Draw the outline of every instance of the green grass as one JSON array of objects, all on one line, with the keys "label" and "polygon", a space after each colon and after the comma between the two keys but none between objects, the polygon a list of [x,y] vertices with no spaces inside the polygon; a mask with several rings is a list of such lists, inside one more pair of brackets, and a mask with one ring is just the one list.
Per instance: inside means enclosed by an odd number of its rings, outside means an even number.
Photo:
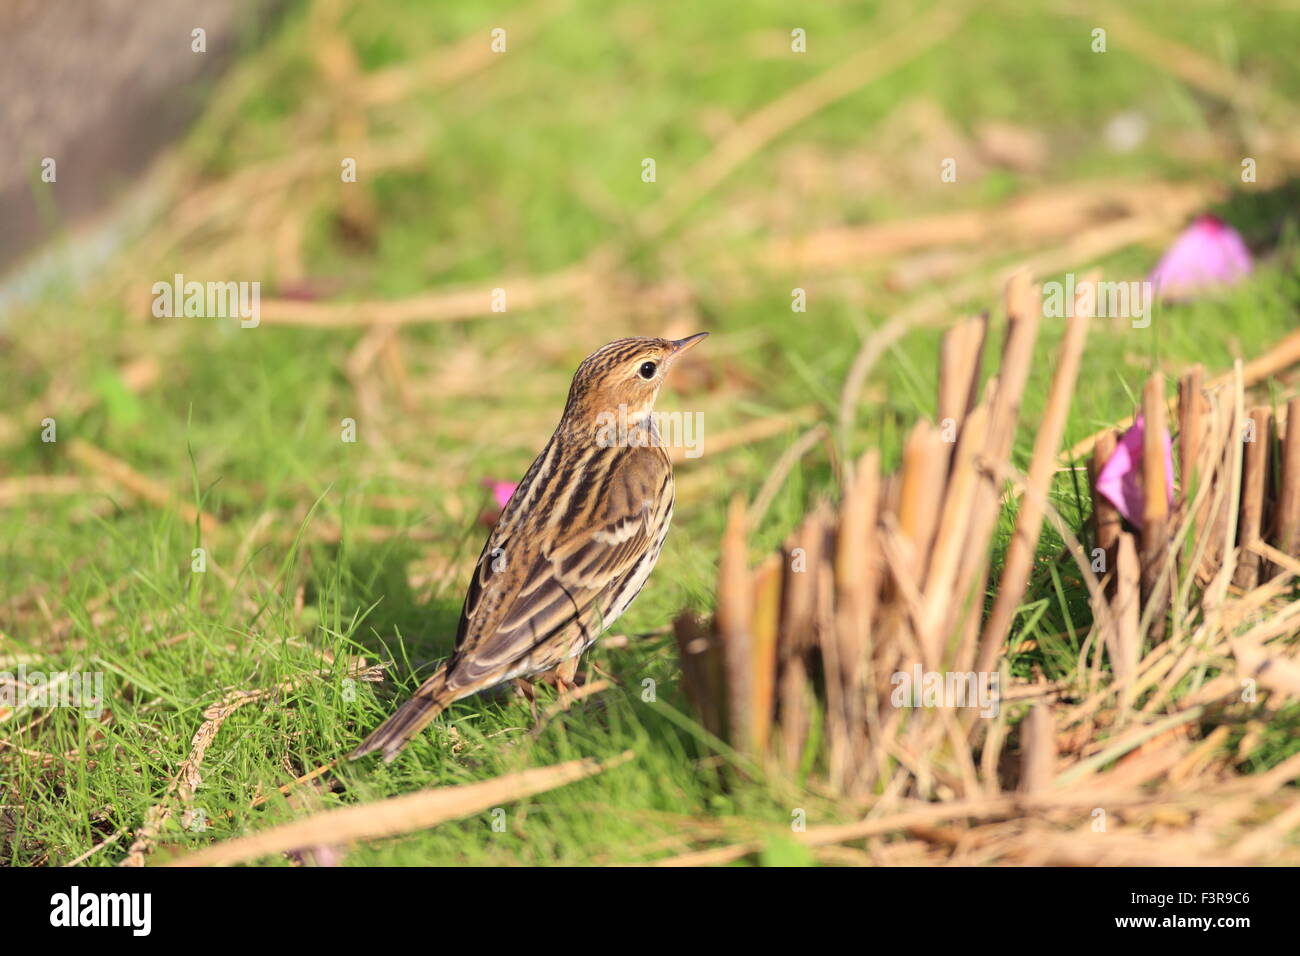
[{"label": "green grass", "polygon": [[[228,235],[199,233],[168,250],[143,239],[123,251],[113,276],[86,289],[53,288],[39,303],[1,318],[0,382],[21,433],[0,452],[0,477],[78,473],[65,450],[81,436],[198,504],[223,524],[212,537],[118,492],[43,496],[0,507],[0,656],[6,665],[104,672],[109,710],[98,720],[57,708],[13,744],[62,757],[48,767],[9,748],[1,768],[0,858],[9,864],[66,863],[120,829],[136,829],[186,755],[205,708],[230,690],[267,688],[325,669],[286,697],[236,711],[206,754],[197,798],[211,829],[164,831],[169,847],[196,847],[320,808],[473,780],[581,756],[637,755],[608,773],[508,807],[504,833],[483,816],[351,849],[347,864],[628,862],[681,851],[682,818],[735,818],[772,841],[764,862],[801,860],[782,839],[796,806],[814,823],[845,820],[853,810],[789,784],[741,775],[689,719],[668,623],[681,607],[709,610],[726,500],[758,490],[787,438],[737,448],[680,469],[676,524],[651,584],[616,629],[634,637],[626,648],[594,650],[593,661],[620,685],[555,718],[535,740],[526,704],[510,695],[464,700],[388,768],[371,761],[339,768],[340,787],[249,807],[254,798],[347,751],[450,649],[467,571],[482,542],[483,479],[520,476],[558,418],[573,367],[602,342],[633,331],[655,335],[670,317],[715,333],[701,351],[724,385],[687,384],[663,405],[706,412],[707,436],[813,402],[833,421],[841,384],[862,339],[908,299],[884,289],[876,270],[810,278],[757,268],[745,256],[761,239],[843,224],[985,206],[1032,189],[1100,178],[1233,178],[1237,115],[1118,48],[1102,56],[1088,51],[1089,20],[1063,17],[1052,7],[982,6],[955,37],[786,132],[695,205],[673,231],[631,251],[614,285],[593,300],[403,330],[401,346],[416,392],[408,410],[382,380],[383,420],[366,418],[344,370],[360,334],[187,319],[147,321],[124,305],[117,278],[136,296],[176,270],[198,275]],[[390,298],[566,268],[603,243],[628,239],[628,226],[712,148],[716,132],[865,47],[907,12],[839,1],[798,10],[779,2],[656,7],[575,0],[475,76],[375,113],[372,139],[427,126],[427,155],[416,165],[360,175],[376,230],[360,244],[338,230],[337,166],[321,171],[329,185],[258,199],[303,212],[306,274],[337,282],[341,299]],[[1065,434],[1068,445],[1127,414],[1148,372],[1201,362],[1214,372],[1260,352],[1292,328],[1300,293],[1290,195],[1263,197],[1241,187],[1223,212],[1257,241],[1284,233],[1250,283],[1215,301],[1160,311],[1150,329],[1095,328]],[[198,123],[179,150],[196,183],[233,174],[328,138],[302,118],[328,100],[314,62],[311,5],[298,3],[239,67],[262,80]],[[981,120],[1003,119],[1044,134],[1053,159],[1036,174],[993,170],[981,180],[944,186],[897,179],[906,158],[872,135],[901,102],[933,101],[966,137]],[[1233,11],[1195,2],[1142,11],[1151,26],[1288,95],[1300,90],[1295,11]],[[351,7],[341,22],[364,73],[413,62],[437,47],[483,33],[522,8],[502,1],[445,6],[390,0]],[[912,333],[875,370],[849,448],[879,447],[890,464],[915,417],[933,414],[938,331]],[[1016,637],[1042,643],[1015,661],[1017,672],[1069,673],[1089,619],[1083,586],[1048,532]],[[793,472],[754,538],[754,556],[782,540],[810,502],[833,487],[831,464],[820,451]],[[1014,460],[1026,466],[1061,330],[1046,326],[1029,388]],[[1123,110],[1142,110],[1151,134],[1133,153],[1108,153],[1100,128]],[[395,661],[389,685],[348,684],[341,675],[354,656]],[[251,232],[252,260],[216,277],[277,283],[276,266]],[[121,382],[121,364],[151,354],[162,364],[157,384],[136,395]],[[1109,277],[1141,276],[1160,250],[1133,247],[1101,262]],[[690,290],[677,312],[640,301],[667,282]],[[1293,743],[1284,733],[1266,735],[1259,764],[1270,765]],[[1053,496],[1076,528],[1084,516],[1064,479]],[[798,185],[799,149],[826,164],[811,184]],[[785,53],[793,25],[809,31],[808,55]],[[791,316],[790,288],[809,288],[809,313]],[[120,861],[127,838],[89,858],[97,866]],[[640,182],[642,157],[657,158],[659,183]],[[358,418],[361,442],[339,440],[344,417]],[[57,418],[58,443],[40,442],[39,421]],[[191,572],[191,549],[207,548],[208,572]],[[1215,149],[1188,150],[1187,142],[1213,135]],[[657,700],[642,701],[644,680],[655,680]],[[391,454],[368,441],[381,429]]]}]

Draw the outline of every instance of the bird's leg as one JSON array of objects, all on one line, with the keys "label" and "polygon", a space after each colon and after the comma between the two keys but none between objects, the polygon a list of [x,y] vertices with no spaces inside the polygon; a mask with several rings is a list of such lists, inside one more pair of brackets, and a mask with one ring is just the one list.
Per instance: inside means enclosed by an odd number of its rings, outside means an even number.
[{"label": "bird's leg", "polygon": [[515,678],[512,682],[518,695],[524,697],[528,702],[531,715],[535,723],[539,720],[539,714],[536,699],[536,689],[534,683],[530,680],[526,678]]},{"label": "bird's leg", "polygon": [[569,697],[576,685],[575,681],[580,655],[574,655],[559,664],[554,670],[556,686],[559,692],[558,701],[564,710],[568,710],[571,702]]}]

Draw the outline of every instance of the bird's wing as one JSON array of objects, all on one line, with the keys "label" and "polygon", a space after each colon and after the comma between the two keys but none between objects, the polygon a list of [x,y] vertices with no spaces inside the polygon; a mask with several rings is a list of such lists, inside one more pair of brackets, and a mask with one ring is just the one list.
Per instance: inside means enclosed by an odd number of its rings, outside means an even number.
[{"label": "bird's wing", "polygon": [[620,468],[604,486],[603,500],[591,508],[571,505],[567,513],[579,515],[577,520],[548,534],[541,532],[553,516],[541,515],[539,522],[527,522],[502,538],[494,534],[483,551],[466,596],[455,657],[449,668],[449,682],[455,687],[471,687],[507,670],[548,639],[566,638],[569,628],[588,629],[593,640],[603,625],[598,619],[656,541],[664,493],[671,495],[671,473],[646,460]]}]

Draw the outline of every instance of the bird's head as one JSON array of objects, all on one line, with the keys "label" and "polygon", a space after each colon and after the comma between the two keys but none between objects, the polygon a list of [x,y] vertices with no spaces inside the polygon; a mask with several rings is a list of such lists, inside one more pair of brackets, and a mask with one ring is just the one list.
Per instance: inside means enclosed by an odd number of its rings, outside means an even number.
[{"label": "bird's head", "polygon": [[653,409],[654,403],[669,371],[679,356],[705,338],[709,333],[703,332],[677,340],[649,337],[633,337],[616,340],[595,351],[582,362],[574,376],[564,416],[571,424],[592,423],[601,413],[622,414],[630,421],[642,421]]}]

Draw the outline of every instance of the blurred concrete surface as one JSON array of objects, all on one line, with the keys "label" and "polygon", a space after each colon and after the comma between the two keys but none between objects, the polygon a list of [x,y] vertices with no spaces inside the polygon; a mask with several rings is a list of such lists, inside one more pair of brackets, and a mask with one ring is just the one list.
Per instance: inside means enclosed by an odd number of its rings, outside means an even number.
[{"label": "blurred concrete surface", "polygon": [[[250,40],[254,42],[282,0],[1,0],[0,19],[0,271],[61,229],[79,223],[107,206],[198,113],[211,81]],[[48,185],[39,179],[44,158],[55,159],[57,182]],[[206,32],[206,53],[192,51],[192,31],[201,26]]]}]

